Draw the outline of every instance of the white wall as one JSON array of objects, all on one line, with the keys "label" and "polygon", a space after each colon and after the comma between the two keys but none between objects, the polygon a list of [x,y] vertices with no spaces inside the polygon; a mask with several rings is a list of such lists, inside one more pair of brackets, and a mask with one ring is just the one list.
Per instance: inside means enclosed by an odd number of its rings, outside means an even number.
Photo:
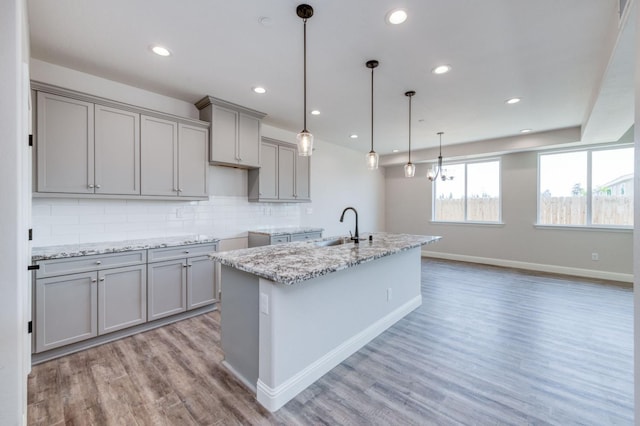
[{"label": "white wall", "polygon": [[[402,232],[443,236],[443,240],[425,249],[439,256],[513,266],[630,281],[632,272],[632,231],[623,231],[550,229],[536,228],[537,190],[537,152],[521,152],[502,156],[502,225],[446,224],[429,222],[432,216],[432,185],[426,177],[427,165],[423,164],[418,165],[415,178],[409,179],[404,177],[401,165],[386,168],[386,227],[389,232]],[[596,262],[591,260],[591,252],[599,253],[600,260]]]},{"label": "white wall", "polygon": [[28,69],[28,32],[26,20],[26,6],[23,0],[3,1],[0,16],[0,110],[0,191],[2,198],[0,205],[0,293],[0,387],[0,425],[26,424],[26,372],[29,366],[28,336],[26,332],[28,310],[25,304],[28,293],[28,277],[27,270],[29,249],[25,234],[28,228],[28,219],[24,214],[29,205],[23,201],[28,182],[24,180],[24,167],[29,149],[26,144],[28,131],[26,120],[28,116],[28,105],[24,96],[24,74]]},{"label": "white wall", "polygon": [[[372,172],[365,168],[364,154],[320,140],[316,142],[316,150],[311,159],[311,196],[314,203],[251,203],[247,201],[247,170],[209,165],[209,200],[193,202],[116,200],[33,198],[34,246],[117,240],[181,234],[208,234],[224,239],[245,238],[248,230],[271,226],[312,226],[325,228],[325,235],[347,234],[353,227],[353,218],[346,219],[344,224],[338,223],[343,207],[354,206],[360,212],[360,228],[364,231],[382,230],[384,226],[384,176],[381,170]],[[198,116],[195,106],[182,101],[33,59],[32,76],[34,80],[160,111],[194,118]],[[295,133],[264,125],[262,135],[289,142],[295,142]]]},{"label": "white wall", "polygon": [[[633,249],[636,254],[633,261],[634,277],[634,377],[635,424],[640,424],[640,291],[637,290],[640,283],[640,131],[634,133],[635,145],[634,191],[634,238]],[[640,8],[637,1],[631,6],[635,7],[635,13],[630,16],[631,22],[635,22],[636,33],[635,34],[635,107],[635,128],[640,129],[640,49],[637,48],[640,46]]]}]

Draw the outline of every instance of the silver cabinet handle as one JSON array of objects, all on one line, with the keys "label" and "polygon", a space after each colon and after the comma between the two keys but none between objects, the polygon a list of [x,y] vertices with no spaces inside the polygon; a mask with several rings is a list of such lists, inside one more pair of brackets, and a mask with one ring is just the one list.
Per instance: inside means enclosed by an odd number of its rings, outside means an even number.
[{"label": "silver cabinet handle", "polygon": [[185,264],[183,264],[182,267],[185,268],[188,266]]},{"label": "silver cabinet handle", "polygon": [[101,265],[102,262],[100,261],[96,261],[96,265]]},{"label": "silver cabinet handle", "polygon": [[105,277],[101,277],[100,279],[99,277],[99,281],[103,282],[104,280],[105,282]]},{"label": "silver cabinet handle", "polygon": [[91,281],[92,283],[96,283],[98,281],[96,279],[92,279]]},{"label": "silver cabinet handle", "polygon": [[190,267],[194,266],[191,264],[186,265],[189,267]]},{"label": "silver cabinet handle", "polygon": [[185,255],[186,254],[189,254],[189,250],[184,250]]},{"label": "silver cabinet handle", "polygon": [[101,187],[101,185],[97,184],[99,185],[95,185],[95,188],[100,189]]},{"label": "silver cabinet handle", "polygon": [[180,188],[179,187],[178,192],[183,192],[183,190],[184,189]]},{"label": "silver cabinet handle", "polygon": [[88,184],[88,188],[93,189],[94,187],[94,185],[92,184]]}]

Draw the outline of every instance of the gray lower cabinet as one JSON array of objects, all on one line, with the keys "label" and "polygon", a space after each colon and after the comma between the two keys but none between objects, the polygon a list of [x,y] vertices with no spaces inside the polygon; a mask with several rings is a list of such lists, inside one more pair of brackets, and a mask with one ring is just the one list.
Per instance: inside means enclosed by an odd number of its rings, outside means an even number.
[{"label": "gray lower cabinet", "polygon": [[217,301],[215,286],[215,264],[207,255],[217,249],[217,243],[207,243],[182,246],[55,259],[39,261],[34,280],[34,352],[39,353],[128,328],[171,315],[212,304]]},{"label": "gray lower cabinet", "polygon": [[148,320],[154,320],[216,302],[215,281],[215,264],[206,254],[217,250],[217,244],[202,244],[174,248],[164,248],[149,250],[148,279]]},{"label": "gray lower cabinet", "polygon": [[135,266],[105,270],[98,273],[98,334],[104,334],[147,322],[147,290],[146,265]]},{"label": "gray lower cabinet", "polygon": [[97,336],[97,272],[86,272],[36,280],[35,303],[35,352],[41,352]]}]

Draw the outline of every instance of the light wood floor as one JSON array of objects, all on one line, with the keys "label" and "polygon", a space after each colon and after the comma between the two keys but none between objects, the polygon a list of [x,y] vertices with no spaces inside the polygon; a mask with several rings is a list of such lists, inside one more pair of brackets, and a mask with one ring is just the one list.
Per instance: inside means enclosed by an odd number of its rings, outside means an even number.
[{"label": "light wood floor", "polygon": [[453,262],[423,259],[422,278],[423,305],[315,383],[274,414],[269,413],[221,366],[219,312],[211,313],[35,366],[29,380],[28,417],[30,425],[224,425],[249,424],[418,425],[532,425],[631,425],[633,421],[632,289],[610,283]]}]

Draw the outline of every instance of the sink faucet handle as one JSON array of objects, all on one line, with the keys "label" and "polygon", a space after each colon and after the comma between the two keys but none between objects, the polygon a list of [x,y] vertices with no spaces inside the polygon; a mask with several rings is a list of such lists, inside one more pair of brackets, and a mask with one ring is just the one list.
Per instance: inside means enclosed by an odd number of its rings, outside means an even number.
[{"label": "sink faucet handle", "polygon": [[350,237],[350,239],[353,239],[353,235],[351,231],[349,231]]}]

